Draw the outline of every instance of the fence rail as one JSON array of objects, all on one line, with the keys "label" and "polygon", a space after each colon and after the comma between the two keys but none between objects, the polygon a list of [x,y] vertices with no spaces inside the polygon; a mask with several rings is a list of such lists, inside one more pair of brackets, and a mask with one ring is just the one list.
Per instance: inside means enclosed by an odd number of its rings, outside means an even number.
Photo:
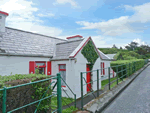
[{"label": "fence rail", "polygon": [[[86,72],[82,72],[80,73],[81,81],[81,108],[83,111],[84,102],[83,102],[85,97],[92,94],[95,98],[99,96],[99,89],[100,91],[99,85],[99,81],[100,79],[102,83],[104,81],[107,83],[103,86],[102,87],[102,88],[108,86],[108,89],[111,90],[111,88],[115,87],[113,86],[120,84],[118,83],[124,80],[124,79],[128,77],[132,74],[137,70],[141,68],[143,68],[137,65],[134,64],[138,62],[140,61],[137,61],[137,62],[133,62],[133,64],[131,67],[131,63],[125,64],[114,66],[112,66],[104,69],[108,69],[108,75],[103,75],[106,77],[102,78],[101,78],[99,73],[103,70],[103,68],[101,69],[94,70]],[[97,70],[97,75],[96,73],[97,78],[96,80],[89,82],[87,82],[85,77],[82,75],[84,74],[96,72]],[[97,83],[97,88],[95,89],[98,89],[94,91],[92,87],[90,87],[92,88],[88,87],[88,84],[95,83],[93,82],[97,82],[96,85]],[[116,80],[112,79],[111,78],[111,69],[115,69],[114,68],[116,69],[116,77],[114,77],[115,79]],[[91,90],[86,94],[85,94],[84,90],[85,92],[84,87],[86,84],[88,89],[89,88]],[[148,63],[148,59],[147,58],[144,62],[144,65]],[[97,95],[96,97],[95,93],[96,91]],[[104,79],[104,78],[108,78],[109,79]],[[113,83],[117,82],[116,83],[116,84]],[[132,69],[132,73],[131,71]],[[119,76],[120,75],[122,76]]]},{"label": "fence rail", "polygon": [[[57,96],[57,110],[56,108],[53,112],[52,110],[52,113],[55,112],[61,113],[62,112],[61,93],[61,77],[59,72],[57,75],[57,76],[46,79],[40,80],[33,82],[28,83],[15,86],[9,87],[5,87],[2,89],[0,89],[0,90],[2,93],[2,113],[12,113],[21,109],[25,108],[34,104],[38,103],[37,107],[34,112],[35,113],[36,113],[38,108],[41,103],[41,101],[48,99],[52,97]],[[43,82],[47,82],[45,81],[50,81],[50,85],[49,83],[47,90],[43,93],[42,98],[30,103],[19,107],[8,111],[7,108],[7,103],[6,105],[7,97],[7,90],[21,87],[35,84]],[[57,92],[45,97],[46,94],[51,87],[54,82],[51,80],[55,79],[57,80],[57,84],[55,86],[57,85]]]}]

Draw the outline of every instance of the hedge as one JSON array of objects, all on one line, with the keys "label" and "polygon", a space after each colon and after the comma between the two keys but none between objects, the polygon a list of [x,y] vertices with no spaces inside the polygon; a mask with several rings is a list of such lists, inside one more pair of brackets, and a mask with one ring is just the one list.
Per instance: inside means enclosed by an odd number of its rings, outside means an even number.
[{"label": "hedge", "polygon": [[[7,90],[7,99],[6,97],[7,112],[18,107],[20,107],[24,105],[28,104],[37,100],[41,99],[45,91],[46,91],[50,84],[50,81],[44,81],[46,82],[42,82],[30,85],[20,87],[16,88],[10,89]],[[18,85],[40,80],[50,78],[50,76],[48,76],[40,74],[14,74],[16,75],[6,76],[0,76],[0,88],[1,90],[4,86],[9,87]],[[49,110],[50,104],[50,100],[48,99],[42,101],[38,108],[38,112],[45,112],[45,110]],[[34,112],[38,103],[37,103],[30,106],[28,106],[28,109],[24,108],[17,111],[14,113],[22,113],[27,112],[31,113]],[[0,91],[0,111],[2,111],[2,101],[3,93],[4,92]],[[50,95],[51,95],[51,89],[49,89],[45,96],[46,97]]]},{"label": "hedge", "polygon": [[[131,75],[136,71],[143,67],[147,62],[147,60],[139,59],[135,59],[133,60],[122,60],[114,61],[110,63],[111,67],[115,73],[116,71],[117,73],[117,66],[118,68],[118,77],[120,78],[124,78],[127,77],[123,75],[131,76],[129,75]],[[127,67],[127,71],[126,69]]]}]

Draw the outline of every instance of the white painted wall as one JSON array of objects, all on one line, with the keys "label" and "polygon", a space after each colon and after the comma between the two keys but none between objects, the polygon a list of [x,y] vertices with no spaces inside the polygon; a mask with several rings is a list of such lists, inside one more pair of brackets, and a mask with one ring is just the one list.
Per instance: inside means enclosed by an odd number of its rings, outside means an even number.
[{"label": "white painted wall", "polygon": [[[29,61],[49,61],[49,58],[45,58],[31,57],[25,57],[9,56],[0,56],[0,75],[4,76],[5,75],[10,75],[12,71],[13,76],[15,74],[29,74]],[[47,73],[47,68],[46,71]]]},{"label": "white painted wall", "polygon": [[[80,98],[81,96],[81,77],[80,73],[82,72],[86,72],[86,64],[88,63],[86,59],[81,53],[81,50],[75,57],[76,61],[75,63],[75,60],[71,60],[57,61],[52,61],[52,75],[56,75],[59,71],[59,64],[66,64],[66,82],[75,94],[76,94],[77,98]],[[99,56],[99,58],[96,61],[93,67],[93,71],[94,70],[100,69],[100,64],[101,62],[105,62],[105,67],[111,66],[110,65],[110,61],[102,61]],[[92,77],[93,81],[97,80],[97,71],[95,71],[92,73],[93,75]],[[65,88],[64,88],[69,95],[70,97],[74,98],[72,94],[67,87]],[[97,90],[97,81],[92,84],[92,86],[93,90]],[[100,77],[99,84],[99,88],[101,88],[101,71],[99,71],[99,79]],[[86,84],[83,88],[84,91],[83,92],[84,96],[87,92],[87,89]],[[83,76],[86,80],[86,73],[84,73]],[[62,95],[66,97],[66,95],[63,91],[62,94]],[[109,72],[105,72],[106,74]],[[82,83],[85,84],[85,82]]]},{"label": "white painted wall", "polygon": [[[108,67],[110,67],[110,64],[111,61],[101,60],[103,61],[100,61],[105,63],[105,69],[106,67],[105,71],[105,75],[100,75],[102,76],[102,80],[108,79],[108,75],[109,77],[108,72]],[[110,68],[110,76],[112,79],[113,75],[113,70]],[[114,71],[114,76],[116,76],[116,73]]]},{"label": "white painted wall", "polygon": [[[101,90],[101,71],[98,69],[102,68],[100,67],[100,63],[101,61],[100,56],[96,61],[93,67],[93,70],[99,70],[99,80],[100,78],[99,83],[99,87]],[[94,71],[93,74],[93,81],[95,81],[93,84],[93,90],[97,90],[97,81],[94,80],[97,80],[97,71]]]},{"label": "white painted wall", "polygon": [[3,14],[0,13],[0,34],[1,32],[4,33],[5,31],[5,24],[6,18],[7,16]]},{"label": "white painted wall", "polygon": [[[74,70],[75,72],[74,67],[74,60],[64,60],[60,61],[52,61],[52,75],[57,75],[55,74],[59,73],[59,64],[66,64],[66,82],[67,84],[70,88],[71,89],[73,90],[75,86],[74,87],[74,82],[76,82],[74,79]],[[74,98],[74,96],[67,86],[65,87],[67,88],[62,87],[70,97]],[[63,97],[67,97],[67,96],[63,90],[62,91],[62,95]],[[55,90],[55,92],[57,88],[56,86]],[[52,80],[55,81],[57,80]],[[75,93],[74,90],[73,92]]]}]

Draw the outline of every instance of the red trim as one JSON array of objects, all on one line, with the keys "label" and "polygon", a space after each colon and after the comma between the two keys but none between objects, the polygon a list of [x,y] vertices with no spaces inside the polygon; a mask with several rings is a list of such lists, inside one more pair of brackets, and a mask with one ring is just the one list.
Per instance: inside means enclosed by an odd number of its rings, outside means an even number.
[{"label": "red trim", "polygon": [[105,68],[104,70],[105,66],[104,61],[103,63],[103,75],[105,75]]},{"label": "red trim", "polygon": [[47,75],[51,75],[52,73],[51,65],[51,61],[48,61],[47,64]]},{"label": "red trim", "polygon": [[84,38],[80,35],[76,35],[74,36],[65,38],[67,39],[76,38],[77,37]]},{"label": "red trim", "polygon": [[91,38],[92,37],[89,37],[79,50],[78,50],[74,56],[70,56],[69,58],[73,58],[72,57],[74,58],[78,53],[85,45],[90,39],[91,39],[96,49],[96,50],[101,58],[102,59],[101,55],[100,54],[93,41]]},{"label": "red trim", "polygon": [[61,65],[65,65],[67,64],[59,64],[59,71],[66,71],[66,69],[60,69],[60,67]]},{"label": "red trim", "polygon": [[30,61],[29,64],[29,74],[32,74],[30,73],[34,74],[35,72],[35,61]]},{"label": "red trim", "polygon": [[0,12],[0,13],[8,16],[9,14],[5,12],[1,11]]},{"label": "red trim", "polygon": [[89,40],[91,37],[89,37],[79,50],[78,50],[74,56],[70,56],[70,58],[73,57],[75,57],[78,53],[84,46]]},{"label": "red trim", "polygon": [[61,85],[63,86],[60,87],[67,87],[65,86]]}]

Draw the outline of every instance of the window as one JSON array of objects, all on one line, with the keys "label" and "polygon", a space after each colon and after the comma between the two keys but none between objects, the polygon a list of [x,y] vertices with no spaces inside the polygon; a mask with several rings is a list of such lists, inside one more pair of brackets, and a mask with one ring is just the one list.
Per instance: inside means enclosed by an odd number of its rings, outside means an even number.
[{"label": "window", "polygon": [[41,61],[37,61],[35,62],[36,66],[35,64],[35,70],[39,68],[39,74],[46,74],[46,62]]},{"label": "window", "polygon": [[47,61],[47,65],[46,66],[46,61],[30,61],[29,64],[29,73],[33,73],[34,74],[36,69],[39,69],[39,73],[42,74],[46,74],[46,67],[47,69],[47,75],[51,75],[52,74],[51,69],[51,61]]},{"label": "window", "polygon": [[[61,82],[62,87],[65,87],[67,85],[64,83],[64,81],[66,82],[66,64],[59,64],[59,72],[60,72],[62,79],[64,79]],[[64,81],[63,81],[64,80]]]},{"label": "window", "polygon": [[2,16],[0,16],[0,19],[2,19]]}]

